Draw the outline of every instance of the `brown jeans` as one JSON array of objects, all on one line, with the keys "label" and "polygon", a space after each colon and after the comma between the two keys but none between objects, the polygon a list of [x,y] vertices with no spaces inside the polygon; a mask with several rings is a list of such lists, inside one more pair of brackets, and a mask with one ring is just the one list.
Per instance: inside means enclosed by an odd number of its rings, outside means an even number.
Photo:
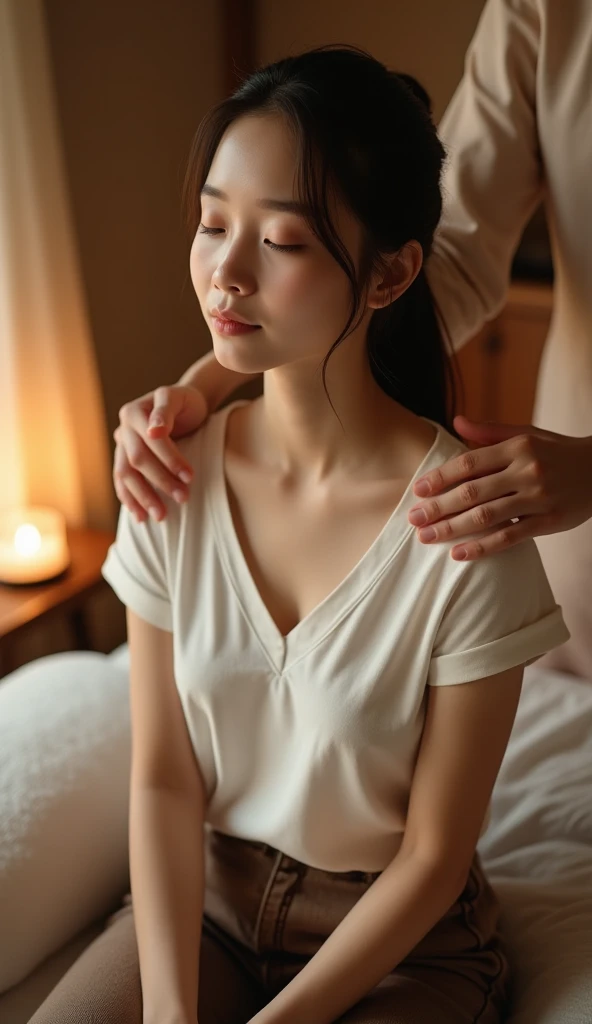
[{"label": "brown jeans", "polygon": [[[311,868],[262,843],[248,842],[212,832],[206,843],[206,892],[201,954],[199,1005],[195,1012],[200,1024],[247,1024],[248,1020],[293,978],[378,876],[360,871],[333,873]],[[402,963],[373,990],[339,1019],[344,1024],[501,1024],[505,1018],[509,976],[507,964],[497,933],[497,903],[476,856],[464,891],[457,902]],[[103,933],[88,947],[33,1016],[29,1024],[142,1024],[142,998],[131,894],[127,894],[120,909],[108,919]]]}]

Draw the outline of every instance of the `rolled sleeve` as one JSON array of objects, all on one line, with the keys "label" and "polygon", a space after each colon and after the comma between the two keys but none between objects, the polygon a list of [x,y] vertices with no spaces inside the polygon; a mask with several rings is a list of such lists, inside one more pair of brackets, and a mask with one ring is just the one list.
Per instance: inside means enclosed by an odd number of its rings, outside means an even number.
[{"label": "rolled sleeve", "polygon": [[452,685],[490,676],[518,665],[528,665],[551,649],[565,643],[570,637],[559,606],[555,602],[534,541],[527,541],[507,551],[464,565],[442,617],[432,653],[428,677],[428,685]]},{"label": "rolled sleeve", "polygon": [[135,613],[155,627],[171,632],[173,628],[170,586],[165,547],[166,531],[165,522],[155,523],[150,520],[141,524],[136,523],[127,509],[121,508],[116,539],[110,548],[102,568],[102,574],[121,601]]}]

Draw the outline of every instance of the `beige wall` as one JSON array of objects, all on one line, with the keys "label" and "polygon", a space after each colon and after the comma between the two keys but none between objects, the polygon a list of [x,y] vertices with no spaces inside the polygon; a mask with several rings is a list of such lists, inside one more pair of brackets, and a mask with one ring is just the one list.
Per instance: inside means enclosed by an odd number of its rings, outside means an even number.
[{"label": "beige wall", "polygon": [[312,46],[340,42],[358,45],[394,69],[415,75],[427,89],[432,98],[435,117],[438,121],[461,76],[465,52],[484,4],[484,0],[358,0],[299,0],[293,3],[282,0],[258,0],[259,61],[267,62]]},{"label": "beige wall", "polygon": [[181,183],[192,136],[202,115],[221,95],[223,83],[218,0],[47,0],[45,6],[67,169],[84,282],[102,381],[109,429],[113,432],[121,403],[160,383],[172,382],[210,343],[188,275],[189,242],[182,221],[180,203]]}]

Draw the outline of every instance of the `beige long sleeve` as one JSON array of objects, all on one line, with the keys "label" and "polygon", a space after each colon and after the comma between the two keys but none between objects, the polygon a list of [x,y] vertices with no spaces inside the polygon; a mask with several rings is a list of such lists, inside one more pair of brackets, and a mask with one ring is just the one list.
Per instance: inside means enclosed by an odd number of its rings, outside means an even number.
[{"label": "beige long sleeve", "polygon": [[541,197],[543,178],[537,130],[536,90],[540,24],[536,0],[488,0],[466,56],[464,75],[438,128],[448,154],[443,180],[444,211],[427,268],[430,284],[454,347],[458,348],[502,308],[508,286],[511,261],[523,229]]},{"label": "beige long sleeve", "polygon": [[188,793],[171,789],[144,788],[132,785],[130,800],[130,869],[135,928],[138,947],[143,1001],[143,1024],[178,1024],[195,1021],[197,1012],[199,958],[204,886],[203,843],[203,816]]},{"label": "beige long sleeve", "polygon": [[[449,335],[457,349],[503,307],[512,257],[523,228],[540,198],[544,199],[552,249],[554,271],[553,316],[541,361],[532,423],[567,436],[592,436],[592,192],[589,185],[592,149],[592,4],[579,0],[488,0],[467,54],[465,73],[439,128],[450,155],[444,178],[445,210],[427,273]],[[592,524],[591,520],[574,529],[536,539],[554,594],[570,630],[572,639],[548,656],[542,664],[592,680]]]}]

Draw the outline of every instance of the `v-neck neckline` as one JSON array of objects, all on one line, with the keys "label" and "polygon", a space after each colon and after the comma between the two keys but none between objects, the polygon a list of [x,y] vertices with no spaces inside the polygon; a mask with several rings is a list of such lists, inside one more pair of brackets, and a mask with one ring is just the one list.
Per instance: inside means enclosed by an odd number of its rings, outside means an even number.
[{"label": "v-neck neckline", "polygon": [[207,471],[209,507],[219,553],[235,594],[249,623],[272,666],[279,673],[287,669],[288,665],[301,658],[339,624],[353,606],[361,600],[394,558],[401,545],[414,529],[407,519],[407,512],[417,500],[412,490],[413,482],[427,470],[439,445],[443,429],[439,424],[424,417],[436,430],[436,436],[391,514],[372,543],[343,579],[285,635],[278,628],[255,582],[240,543],[231,511],[225,467],[226,428],[231,412],[241,406],[249,404],[249,400],[237,400],[215,414],[209,423]]}]

